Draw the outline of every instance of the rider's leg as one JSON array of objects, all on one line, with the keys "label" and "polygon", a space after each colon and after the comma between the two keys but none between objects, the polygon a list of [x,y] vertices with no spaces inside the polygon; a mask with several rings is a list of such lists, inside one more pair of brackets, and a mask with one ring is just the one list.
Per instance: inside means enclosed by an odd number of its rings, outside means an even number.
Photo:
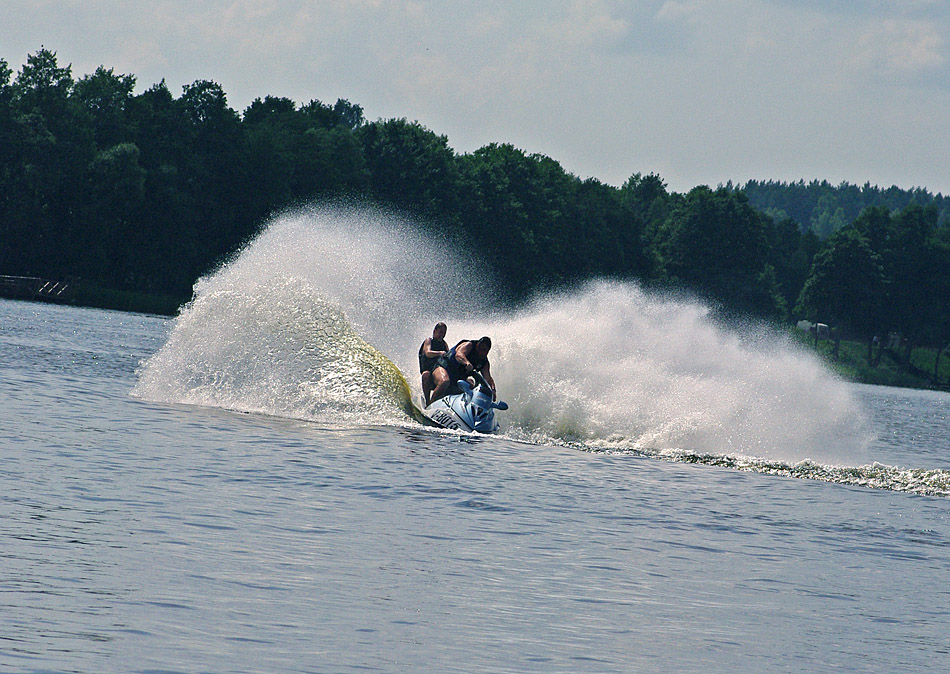
[{"label": "rider's leg", "polygon": [[443,367],[438,367],[433,370],[432,375],[435,387],[431,394],[430,403],[441,398],[446,394],[451,382],[448,372]]},{"label": "rider's leg", "polygon": [[422,388],[425,405],[428,406],[430,399],[430,395],[433,389],[433,379],[432,372],[427,370],[421,374],[422,380]]}]

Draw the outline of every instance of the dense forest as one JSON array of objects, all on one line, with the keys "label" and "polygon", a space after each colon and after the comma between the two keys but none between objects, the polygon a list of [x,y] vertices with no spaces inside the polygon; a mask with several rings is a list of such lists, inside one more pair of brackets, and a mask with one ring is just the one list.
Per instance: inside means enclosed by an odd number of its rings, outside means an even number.
[{"label": "dense forest", "polygon": [[902,189],[894,186],[884,189],[867,183],[860,187],[845,182],[835,186],[826,181],[797,182],[793,183],[753,180],[740,187],[728,182],[726,187],[733,191],[742,191],[755,207],[776,219],[790,218],[798,223],[803,230],[812,230],[822,239],[853,222],[865,208],[883,206],[892,211],[899,211],[912,204],[927,206],[933,204],[937,209],[939,226],[946,226],[950,220],[950,197],[945,197],[941,194],[934,195],[924,188]]},{"label": "dense forest", "polygon": [[635,173],[619,188],[567,173],[556,160],[505,144],[490,144],[471,153],[456,154],[445,137],[406,119],[366,121],[360,106],[346,101],[301,103],[269,96],[257,99],[241,114],[230,108],[221,85],[203,79],[186,86],[177,98],[162,81],[135,95],[135,78],[103,67],[76,80],[51,50],[39,49],[16,74],[0,59],[0,274],[83,280],[103,287],[188,298],[194,281],[249,239],[273,212],[289,205],[341,195],[380,202],[417,216],[421,227],[446,235],[493,264],[514,302],[541,288],[566,286],[592,277],[634,278],[651,287],[684,289],[707,299],[722,310],[778,321],[805,317],[833,324],[841,333],[869,340],[897,330],[913,344],[945,345],[950,339],[950,238],[946,201],[923,190],[833,187],[825,183],[749,183],[745,186],[696,187],[684,195],[670,191],[659,175]]}]

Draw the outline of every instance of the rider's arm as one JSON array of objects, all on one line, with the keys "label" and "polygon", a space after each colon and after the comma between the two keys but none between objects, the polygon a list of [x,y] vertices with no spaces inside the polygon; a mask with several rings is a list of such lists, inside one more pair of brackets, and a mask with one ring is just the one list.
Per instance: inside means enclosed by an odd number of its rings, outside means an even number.
[{"label": "rider's arm", "polygon": [[431,349],[432,338],[426,338],[423,349],[423,353],[425,357],[432,358],[437,357],[445,354],[445,351],[436,351]]},{"label": "rider's arm", "polygon": [[456,349],[456,360],[468,371],[474,370],[474,368],[469,360],[468,361],[467,355],[474,346],[474,342],[467,342]]},{"label": "rider's arm", "polygon": [[490,365],[487,361],[483,367],[482,366],[481,372],[492,389],[493,393],[496,391],[496,386],[490,372]]}]

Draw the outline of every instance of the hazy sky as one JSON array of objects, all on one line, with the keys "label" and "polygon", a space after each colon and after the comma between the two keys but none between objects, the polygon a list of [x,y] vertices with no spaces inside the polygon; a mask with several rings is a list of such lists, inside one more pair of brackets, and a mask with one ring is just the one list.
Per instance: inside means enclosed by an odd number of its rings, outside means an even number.
[{"label": "hazy sky", "polygon": [[232,107],[241,111],[257,96],[286,96],[300,103],[346,99],[362,106],[368,120],[406,116],[447,137],[452,148],[465,153],[491,142],[509,142],[529,152],[549,155],[571,172],[619,186],[633,173],[657,172],[676,191],[733,180],[812,178],[905,187],[920,186],[950,195],[950,3],[946,0],[657,0],[653,1],[381,0],[0,0],[0,54],[15,71],[42,45],[57,52],[62,66],[71,63],[76,78],[102,65],[137,77],[138,92],[164,78],[175,95],[196,78],[220,82]]}]

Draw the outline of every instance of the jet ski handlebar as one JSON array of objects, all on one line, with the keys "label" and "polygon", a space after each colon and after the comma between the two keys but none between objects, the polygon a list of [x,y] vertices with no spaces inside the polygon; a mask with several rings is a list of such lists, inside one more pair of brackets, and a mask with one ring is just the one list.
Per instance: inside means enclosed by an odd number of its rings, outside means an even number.
[{"label": "jet ski handlebar", "polygon": [[482,386],[489,391],[493,391],[490,385],[479,370],[474,370],[469,373],[475,380],[477,385]]},{"label": "jet ski handlebar", "polygon": [[[509,409],[507,403],[500,401],[494,401],[494,391],[481,373],[475,370],[467,374],[474,378],[478,387],[484,389],[484,394],[490,402],[490,407],[494,409],[505,410]],[[471,395],[473,392],[468,382],[464,378],[457,383],[462,390]]]}]

